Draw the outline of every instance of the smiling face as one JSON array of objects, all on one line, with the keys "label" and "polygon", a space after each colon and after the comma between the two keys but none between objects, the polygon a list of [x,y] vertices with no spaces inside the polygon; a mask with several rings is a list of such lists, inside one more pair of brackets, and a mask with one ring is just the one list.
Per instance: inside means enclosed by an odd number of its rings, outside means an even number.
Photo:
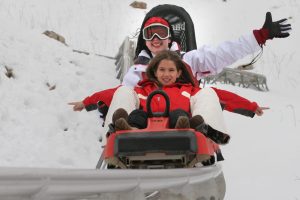
[{"label": "smiling face", "polygon": [[155,55],[160,52],[164,50],[166,50],[170,47],[168,46],[171,41],[170,39],[166,39],[162,40],[155,36],[151,41],[145,41],[146,43],[146,45],[151,52]]},{"label": "smiling face", "polygon": [[163,86],[170,85],[176,82],[176,79],[181,76],[182,71],[177,69],[176,64],[171,60],[163,59],[165,60],[161,60],[155,72],[155,76],[157,79]]}]

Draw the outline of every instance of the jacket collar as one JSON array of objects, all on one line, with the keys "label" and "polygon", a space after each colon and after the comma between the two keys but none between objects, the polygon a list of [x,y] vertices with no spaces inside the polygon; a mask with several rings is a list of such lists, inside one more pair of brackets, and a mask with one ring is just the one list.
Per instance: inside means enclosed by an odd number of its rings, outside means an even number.
[{"label": "jacket collar", "polygon": [[[147,79],[139,81],[137,85],[140,87],[144,87],[150,85],[154,85],[158,87],[159,87],[158,83],[154,81],[149,79]],[[167,86],[162,86],[167,88],[170,87],[175,87],[188,86],[192,86],[192,84],[190,83],[184,83],[176,82],[172,84]]]}]

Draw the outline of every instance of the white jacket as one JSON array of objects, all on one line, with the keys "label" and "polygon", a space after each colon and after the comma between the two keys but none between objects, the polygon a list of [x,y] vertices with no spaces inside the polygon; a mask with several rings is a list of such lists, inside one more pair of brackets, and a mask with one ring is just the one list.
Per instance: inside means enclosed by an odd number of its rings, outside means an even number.
[{"label": "white jacket", "polygon": [[[183,55],[183,59],[191,68],[194,75],[198,80],[203,77],[207,75],[214,75],[220,73],[223,69],[223,68],[232,64],[238,60],[250,54],[257,52],[260,48],[260,47],[253,33],[251,34],[242,36],[236,40],[223,42],[219,46],[215,47],[205,45],[198,49],[187,52]],[[142,72],[146,72],[147,65],[138,64],[132,66],[125,75],[123,79],[122,85],[133,87],[142,79]],[[150,58],[146,51],[141,51],[140,56],[144,56]],[[176,45],[172,45],[171,50],[177,50]]]}]

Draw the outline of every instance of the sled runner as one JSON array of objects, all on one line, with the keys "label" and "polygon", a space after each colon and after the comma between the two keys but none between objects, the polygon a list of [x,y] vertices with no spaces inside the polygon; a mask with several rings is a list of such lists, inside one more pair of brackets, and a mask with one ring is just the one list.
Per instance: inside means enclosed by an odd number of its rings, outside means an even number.
[{"label": "sled runner", "polygon": [[[172,27],[174,34],[175,39],[174,39],[180,46],[182,51],[187,52],[197,48],[195,35],[194,26],[193,22],[189,14],[181,7],[175,5],[165,4],[163,5],[159,5],[150,10],[145,17],[144,20],[145,21],[151,17],[156,16],[162,17],[168,21]],[[139,48],[143,48],[138,45],[136,51],[137,52]]]}]

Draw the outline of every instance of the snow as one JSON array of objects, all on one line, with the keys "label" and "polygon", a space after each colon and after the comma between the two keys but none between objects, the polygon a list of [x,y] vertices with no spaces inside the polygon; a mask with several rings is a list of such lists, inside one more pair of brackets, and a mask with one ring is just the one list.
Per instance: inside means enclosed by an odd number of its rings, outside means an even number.
[{"label": "snow", "polygon": [[[268,41],[262,57],[255,65],[255,71],[264,74],[268,79],[269,92],[261,92],[254,90],[220,84],[214,86],[235,92],[264,106],[271,107],[260,117],[248,118],[224,111],[224,116],[228,130],[232,137],[230,143],[222,148],[226,160],[222,164],[227,186],[226,199],[234,200],[243,199],[274,199],[300,199],[300,135],[300,109],[299,52],[298,45],[300,3],[295,0],[244,1],[234,0],[223,1],[219,0],[188,0],[184,1],[174,0],[144,0],[148,5],[147,10],[135,9],[128,5],[133,1],[123,0],[110,1],[56,0],[0,0],[0,133],[0,167],[25,167],[94,169],[101,152],[99,137],[103,130],[98,112],[73,112],[68,102],[80,100],[97,91],[118,85],[113,60],[98,56],[96,54],[115,56],[122,41],[127,36],[133,36],[139,27],[146,12],[156,5],[168,3],[184,7],[190,14],[194,22],[198,46],[205,44],[217,44],[223,41],[236,38],[262,26],[266,12],[271,10],[274,20],[288,17],[293,29],[289,38]],[[62,44],[41,34],[46,30],[53,30],[66,38],[67,45]],[[251,61],[251,57],[235,63],[232,67]],[[6,77],[7,68],[13,70],[14,78]],[[90,52],[90,55],[75,53],[73,49]],[[48,89],[55,86],[53,90]]]}]

